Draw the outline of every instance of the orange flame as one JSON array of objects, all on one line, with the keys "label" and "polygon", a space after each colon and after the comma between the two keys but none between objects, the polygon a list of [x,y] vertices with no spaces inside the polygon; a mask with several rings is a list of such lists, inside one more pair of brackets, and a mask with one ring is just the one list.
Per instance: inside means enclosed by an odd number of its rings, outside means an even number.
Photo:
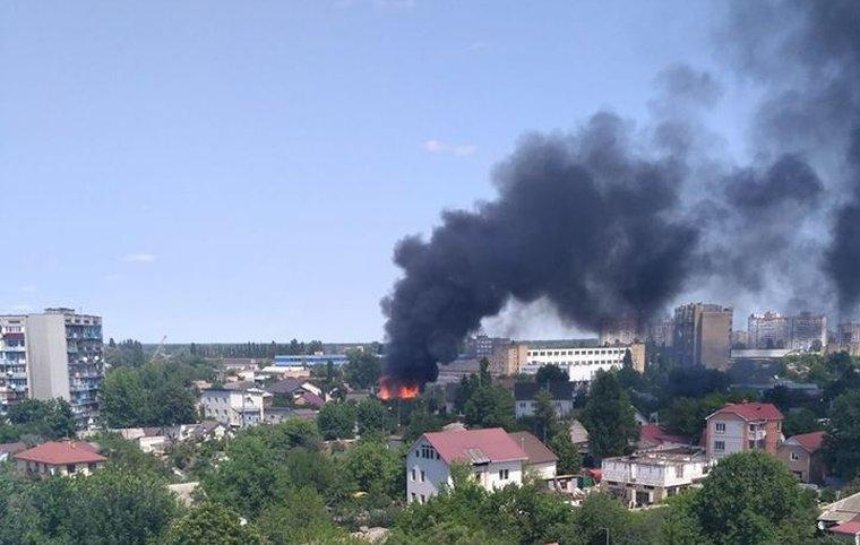
[{"label": "orange flame", "polygon": [[383,400],[402,399],[414,399],[420,395],[420,386],[416,384],[407,384],[399,383],[387,377],[382,377],[379,384],[378,397]]}]

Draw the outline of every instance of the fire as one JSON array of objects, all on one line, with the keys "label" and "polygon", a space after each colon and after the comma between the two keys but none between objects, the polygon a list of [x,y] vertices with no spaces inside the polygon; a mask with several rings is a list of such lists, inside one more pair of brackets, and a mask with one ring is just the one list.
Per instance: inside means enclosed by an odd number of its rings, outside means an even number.
[{"label": "fire", "polygon": [[416,384],[406,384],[397,382],[387,377],[382,377],[379,383],[378,397],[383,400],[402,399],[413,399],[419,396],[420,392],[420,386]]}]

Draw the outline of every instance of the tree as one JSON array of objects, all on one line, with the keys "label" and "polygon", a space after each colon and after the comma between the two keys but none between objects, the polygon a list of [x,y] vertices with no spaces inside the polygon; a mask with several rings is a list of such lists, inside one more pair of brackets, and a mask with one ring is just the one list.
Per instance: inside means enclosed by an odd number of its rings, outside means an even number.
[{"label": "tree", "polygon": [[138,341],[129,339],[117,344],[111,338],[104,352],[105,362],[113,368],[122,367],[139,367],[145,364],[147,360],[142,344]]},{"label": "tree", "polygon": [[823,448],[823,453],[829,469],[835,474],[845,479],[850,479],[860,475],[860,451],[857,447],[860,443],[860,390],[853,390],[840,395],[835,400],[829,413],[829,422]]},{"label": "tree", "polygon": [[357,422],[359,434],[364,435],[370,433],[387,433],[391,428],[392,424],[392,420],[387,408],[377,399],[369,398],[359,402],[356,407]]},{"label": "tree", "polygon": [[444,422],[440,417],[430,413],[426,407],[418,406],[411,412],[408,425],[405,431],[403,439],[405,443],[410,443],[416,440],[424,433],[438,431],[442,429]]},{"label": "tree", "polygon": [[263,540],[254,527],[244,524],[237,513],[220,504],[207,502],[180,519],[170,528],[164,541],[164,545],[263,545]]},{"label": "tree", "polygon": [[483,385],[474,391],[465,405],[465,422],[468,426],[489,427],[502,427],[506,429],[512,429],[515,403],[512,393],[501,386],[489,385]]},{"label": "tree", "polygon": [[800,408],[799,410],[786,412],[785,419],[783,425],[783,433],[786,437],[790,437],[794,435],[808,433],[821,430],[822,426],[819,422],[818,417],[815,412],[807,408]]},{"label": "tree", "polygon": [[555,432],[550,439],[547,445],[550,450],[558,457],[557,466],[557,470],[559,474],[575,474],[580,471],[582,464],[582,457],[578,449],[572,440],[569,431],[563,427]]},{"label": "tree", "polygon": [[262,439],[253,435],[235,438],[227,449],[225,458],[216,469],[204,475],[201,484],[209,499],[233,507],[242,515],[250,519],[257,516],[263,509],[283,496],[288,487],[289,479],[281,458],[275,450],[268,447]]},{"label": "tree", "polygon": [[345,402],[330,402],[323,406],[319,412],[317,418],[317,425],[320,433],[325,440],[342,439],[354,438],[354,431],[356,420],[355,405]]},{"label": "tree", "polygon": [[400,499],[405,493],[405,476],[403,467],[404,463],[403,458],[400,453],[390,448],[383,442],[362,440],[353,448],[348,451],[344,459],[344,471],[360,491],[364,491],[376,496],[385,496],[391,499]]},{"label": "tree", "polygon": [[541,390],[535,397],[535,409],[533,418],[535,434],[546,444],[556,430],[559,424],[551,394],[545,390]]},{"label": "tree", "polygon": [[559,366],[555,364],[548,364],[540,367],[535,376],[535,382],[542,385],[546,385],[559,382],[568,382],[570,379],[567,373]]},{"label": "tree", "polygon": [[161,480],[145,474],[108,468],[85,478],[49,478],[35,485],[30,500],[39,513],[38,528],[43,537],[39,542],[58,543],[85,543],[95,545],[145,545],[162,533],[176,513],[176,502]]},{"label": "tree", "polygon": [[814,533],[817,513],[812,495],[800,489],[796,479],[781,461],[761,451],[752,450],[731,455],[725,458],[715,467],[690,506],[704,536],[717,545],[751,545],[782,542],[787,543],[800,543]]},{"label": "tree", "polygon": [[110,371],[105,377],[100,395],[101,413],[108,428],[125,428],[142,424],[141,409],[144,403],[144,394],[139,371],[132,368],[119,367]]},{"label": "tree", "polygon": [[326,543],[346,536],[346,532],[334,526],[328,514],[324,500],[316,491],[308,488],[302,488],[297,490],[291,490],[282,502],[269,508],[263,513],[258,521],[259,530],[266,536],[268,545],[291,545],[295,543]]},{"label": "tree", "polygon": [[611,372],[598,371],[591,385],[590,396],[582,415],[583,423],[589,433],[589,442],[593,456],[600,458],[624,454],[628,450],[630,442],[638,438],[639,431],[635,418],[635,412],[626,394],[621,388],[615,374]]},{"label": "tree", "polygon": [[75,436],[76,427],[74,415],[68,402],[60,398],[48,400],[25,399],[15,404],[10,407],[7,417],[9,421],[17,430],[18,435],[32,435],[49,440]]},{"label": "tree", "polygon": [[354,349],[347,352],[348,361],[345,369],[346,381],[355,388],[366,389],[376,385],[379,381],[382,372],[380,359],[376,354],[363,350]]},{"label": "tree", "polygon": [[195,405],[196,399],[191,387],[191,381],[210,373],[211,369],[205,361],[198,358],[186,358],[168,363],[148,363],[138,368],[122,367],[112,370],[107,374],[100,393],[102,416],[107,426],[113,428],[120,428],[138,426],[165,426],[196,422],[197,416]]}]

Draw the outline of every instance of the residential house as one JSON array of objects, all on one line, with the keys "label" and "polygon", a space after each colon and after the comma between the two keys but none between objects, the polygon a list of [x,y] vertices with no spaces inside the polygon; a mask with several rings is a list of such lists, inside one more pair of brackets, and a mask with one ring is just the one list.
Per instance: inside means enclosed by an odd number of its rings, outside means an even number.
[{"label": "residential house", "polygon": [[669,433],[658,424],[648,423],[640,426],[639,431],[639,440],[637,443],[637,450],[667,450],[674,449],[688,445],[689,441],[683,437]]},{"label": "residential house", "polygon": [[569,426],[569,431],[572,443],[574,444],[581,453],[587,453],[589,450],[589,433],[583,424],[578,420],[574,419]]},{"label": "residential house", "polygon": [[273,407],[265,410],[265,422],[268,424],[278,424],[293,419],[308,420],[313,421],[317,418],[318,410],[301,408],[277,407]]},{"label": "residential house", "polygon": [[522,484],[524,464],[528,461],[528,455],[502,427],[476,430],[455,430],[425,433],[410,448],[406,461],[407,483],[407,502],[423,502],[437,494],[445,486],[452,486],[451,465],[462,463],[470,468],[478,484],[489,491],[512,484]]},{"label": "residential house", "polygon": [[826,433],[822,431],[796,435],[789,438],[778,447],[777,455],[802,482],[819,484],[823,483],[826,476],[826,469],[821,450]]},{"label": "residential house", "polygon": [[525,453],[528,458],[524,465],[524,470],[527,474],[531,474],[541,479],[551,479],[556,478],[558,457],[548,448],[534,435],[528,432],[516,432],[508,434],[520,447]]},{"label": "residential house", "polygon": [[763,450],[773,455],[777,455],[777,450],[782,438],[782,427],[783,415],[773,404],[761,403],[729,403],[706,418],[705,442],[708,458],[719,458],[747,450]]},{"label": "residential house", "polygon": [[572,411],[576,392],[575,385],[570,382],[556,382],[547,384],[527,383],[518,383],[514,384],[515,410],[516,418],[533,416],[537,407],[537,397],[542,391],[550,395],[553,407],[558,416],[566,416]]},{"label": "residential house", "polygon": [[79,474],[88,475],[100,468],[108,459],[98,453],[97,448],[89,443],[74,441],[54,441],[41,444],[35,447],[20,452],[14,456],[18,470],[29,474],[42,476],[59,475],[75,475]]},{"label": "residential house", "polygon": [[629,507],[641,507],[661,502],[668,497],[673,496],[701,481],[706,477],[710,464],[703,452],[693,448],[678,448],[678,449],[642,452],[634,455],[602,459],[601,463],[602,483],[615,495],[622,498]]},{"label": "residential house", "polygon": [[823,507],[817,521],[817,526],[821,530],[833,533],[850,539],[853,534],[856,540],[856,533],[860,528],[860,493],[856,493]]},{"label": "residential house", "polygon": [[272,394],[257,388],[238,389],[226,388],[212,388],[201,391],[200,402],[200,407],[204,418],[223,423],[233,427],[245,427],[255,425],[265,420],[265,410],[271,406]]}]

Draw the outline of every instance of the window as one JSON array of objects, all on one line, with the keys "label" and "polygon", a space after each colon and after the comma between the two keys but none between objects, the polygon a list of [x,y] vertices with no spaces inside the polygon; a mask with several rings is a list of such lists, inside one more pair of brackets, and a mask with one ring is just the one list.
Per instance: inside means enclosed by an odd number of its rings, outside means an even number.
[{"label": "window", "polygon": [[423,495],[420,495],[420,503],[425,503],[425,495],[421,494]]},{"label": "window", "polygon": [[748,427],[750,432],[754,432],[755,430],[755,425],[751,424]]},{"label": "window", "polygon": [[416,470],[414,467],[411,471],[411,479],[413,482],[416,481]]},{"label": "window", "polygon": [[714,450],[717,451],[724,451],[725,449],[725,442],[723,441],[715,441],[714,444]]},{"label": "window", "polygon": [[411,501],[414,502],[417,500],[417,496],[415,492],[411,493]]},{"label": "window", "polygon": [[95,471],[97,468],[97,464],[95,463],[89,463],[88,466],[89,471]]},{"label": "window", "polygon": [[679,466],[675,466],[675,474],[676,478],[683,478],[684,476],[684,466],[682,465],[677,465]]},{"label": "window", "polygon": [[519,404],[520,408],[524,408],[526,407],[526,403],[524,402],[520,402]]},{"label": "window", "polygon": [[431,446],[427,445],[421,445],[421,452],[420,457],[428,459],[435,459],[435,450]]},{"label": "window", "polygon": [[74,464],[67,464],[66,468],[68,473],[71,474],[75,473],[76,469],[76,465]]},{"label": "window", "polygon": [[799,461],[800,459],[800,457],[798,453],[796,452],[792,452],[791,451],[790,456],[791,461]]},{"label": "window", "polygon": [[718,433],[725,433],[726,429],[726,425],[725,422],[716,422],[715,425],[715,432]]},{"label": "window", "polygon": [[499,479],[502,480],[508,480],[509,476],[509,470],[507,469],[503,469],[499,471]]},{"label": "window", "polygon": [[420,475],[420,480],[421,482],[425,482],[425,471],[423,470],[421,470]]}]

